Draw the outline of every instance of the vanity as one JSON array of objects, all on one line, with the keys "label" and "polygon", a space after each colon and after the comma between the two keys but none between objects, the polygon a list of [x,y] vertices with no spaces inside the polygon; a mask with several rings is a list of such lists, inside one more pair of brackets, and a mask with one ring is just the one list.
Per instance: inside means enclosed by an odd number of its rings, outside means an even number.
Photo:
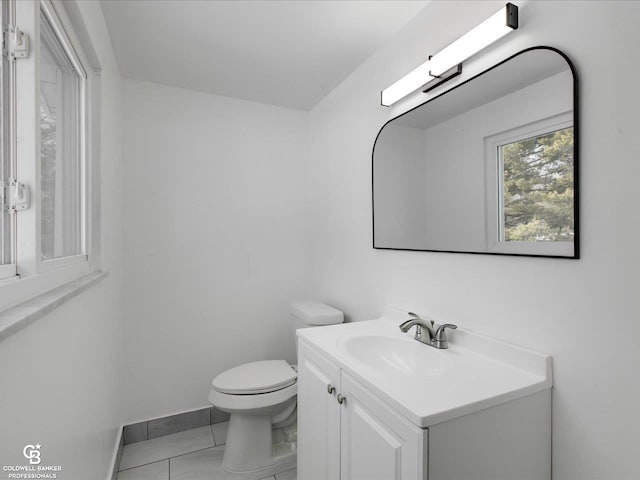
[{"label": "vanity", "polygon": [[551,479],[551,392],[552,382],[551,357],[464,330],[447,331],[449,349],[438,349],[414,340],[413,331],[402,333],[398,326],[410,318],[407,312],[387,307],[380,319],[298,331],[298,480],[486,480]]}]

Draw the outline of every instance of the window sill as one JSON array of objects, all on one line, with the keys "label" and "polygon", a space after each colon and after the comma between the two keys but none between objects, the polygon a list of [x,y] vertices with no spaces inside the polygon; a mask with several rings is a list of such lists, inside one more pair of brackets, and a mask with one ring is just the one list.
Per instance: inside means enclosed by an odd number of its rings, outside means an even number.
[{"label": "window sill", "polygon": [[99,270],[82,276],[59,287],[55,288],[6,310],[0,312],[0,342],[38,320],[55,309],[94,285],[98,283],[110,274],[107,272]]}]

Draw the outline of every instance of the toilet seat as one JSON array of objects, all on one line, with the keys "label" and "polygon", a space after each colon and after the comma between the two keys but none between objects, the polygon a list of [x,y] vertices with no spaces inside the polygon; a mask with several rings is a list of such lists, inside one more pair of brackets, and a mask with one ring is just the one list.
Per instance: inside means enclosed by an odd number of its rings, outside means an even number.
[{"label": "toilet seat", "polygon": [[215,377],[212,382],[213,389],[222,394],[235,395],[249,395],[264,394],[281,390],[296,383],[297,376],[296,372],[285,360],[272,360],[268,361],[259,361],[245,364],[229,369]]},{"label": "toilet seat", "polygon": [[220,409],[227,412],[241,412],[272,407],[280,404],[296,397],[297,391],[297,382],[286,387],[276,391],[259,394],[245,394],[241,395],[221,393],[214,388],[211,389],[208,398],[211,403]]}]

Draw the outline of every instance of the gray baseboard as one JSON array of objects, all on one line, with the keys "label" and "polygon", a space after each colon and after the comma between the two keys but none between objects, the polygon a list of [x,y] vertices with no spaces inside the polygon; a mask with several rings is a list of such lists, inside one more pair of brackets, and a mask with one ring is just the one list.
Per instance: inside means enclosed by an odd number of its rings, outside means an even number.
[{"label": "gray baseboard", "polygon": [[152,439],[179,432],[226,421],[230,418],[228,414],[213,407],[208,407],[201,409],[170,416],[153,419],[129,425],[123,426],[123,443],[124,445]]}]

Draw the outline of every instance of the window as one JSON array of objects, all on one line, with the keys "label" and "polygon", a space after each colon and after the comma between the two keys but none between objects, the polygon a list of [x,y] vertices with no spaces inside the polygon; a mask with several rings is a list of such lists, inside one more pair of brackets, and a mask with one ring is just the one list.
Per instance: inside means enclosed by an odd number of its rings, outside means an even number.
[{"label": "window", "polygon": [[41,260],[45,261],[82,254],[83,250],[83,145],[84,127],[83,108],[84,72],[78,59],[70,57],[71,50],[56,33],[43,8],[40,17],[40,63],[39,68],[40,80],[40,240]]},{"label": "window", "polygon": [[574,139],[571,112],[505,132],[485,139],[487,163],[488,208],[487,217],[488,242],[493,252],[508,253],[518,253],[526,246],[528,250],[541,255],[572,254],[574,238]]},{"label": "window", "polygon": [[[53,0],[29,1],[2,0],[1,18],[5,34],[5,48],[0,73],[2,94],[0,98],[0,175],[4,186],[0,216],[0,287],[2,291],[1,309],[56,287],[98,268],[96,253],[97,223],[89,214],[94,209],[92,199],[97,197],[92,185],[97,182],[91,163],[97,162],[98,144],[95,139],[100,130],[99,119],[100,80],[98,63],[84,27],[79,29],[85,36],[81,42],[73,26],[83,18],[76,2]],[[16,50],[16,32],[39,32],[38,38],[24,36]],[[18,191],[24,204],[11,209]]]}]

